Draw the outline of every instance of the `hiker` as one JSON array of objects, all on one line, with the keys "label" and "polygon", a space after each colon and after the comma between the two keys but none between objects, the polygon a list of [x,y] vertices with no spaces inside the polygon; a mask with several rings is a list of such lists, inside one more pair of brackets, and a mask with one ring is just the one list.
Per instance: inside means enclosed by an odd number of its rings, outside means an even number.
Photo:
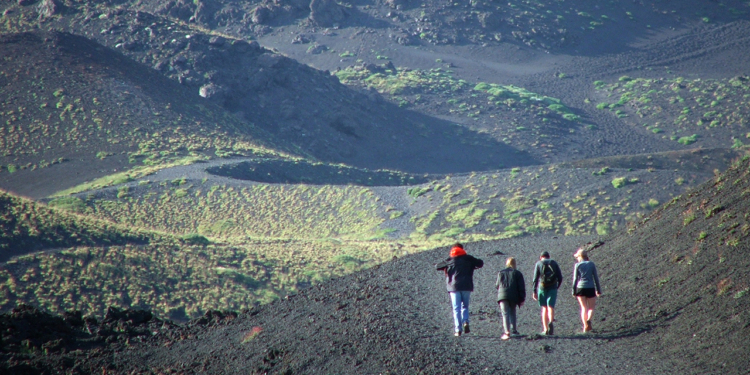
[{"label": "hiker", "polygon": [[510,256],[506,261],[506,268],[500,271],[496,283],[496,287],[498,291],[497,299],[502,318],[504,333],[501,337],[502,341],[510,339],[511,335],[516,336],[520,334],[517,330],[516,311],[516,307],[520,307],[525,303],[526,294],[524,278],[521,272],[516,269],[516,259]]},{"label": "hiker", "polygon": [[473,279],[474,270],[483,267],[483,261],[479,259],[467,254],[462,244],[457,243],[452,246],[450,253],[450,257],[444,261],[436,265],[436,269],[444,271],[446,281],[447,291],[449,292],[453,309],[454,327],[454,335],[458,337],[463,333],[470,333],[469,320],[469,309],[470,295],[474,288]]},{"label": "hiker", "polygon": [[594,263],[589,260],[588,252],[582,248],[578,248],[574,256],[579,263],[575,263],[573,275],[573,294],[577,299],[581,308],[581,318],[584,333],[592,330],[591,320],[596,303],[596,298],[601,295],[601,290],[597,271]]},{"label": "hiker", "polygon": [[554,310],[556,303],[557,295],[557,291],[562,282],[562,273],[558,263],[554,260],[550,259],[550,255],[547,251],[543,251],[540,256],[539,260],[535,266],[533,282],[533,292],[532,296],[534,300],[537,300],[541,309],[541,317],[543,328],[542,335],[554,335]]}]

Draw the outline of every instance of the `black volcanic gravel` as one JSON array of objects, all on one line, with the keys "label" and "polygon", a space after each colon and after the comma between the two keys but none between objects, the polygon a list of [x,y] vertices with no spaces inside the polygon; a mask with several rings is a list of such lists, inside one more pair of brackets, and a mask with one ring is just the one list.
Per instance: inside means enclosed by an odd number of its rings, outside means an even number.
[{"label": "black volcanic gravel", "polygon": [[[468,252],[486,260],[486,267],[476,272],[477,289],[472,296],[472,333],[459,338],[453,337],[450,307],[442,275],[434,270],[434,264],[447,256],[447,248],[405,257],[359,273],[327,282],[266,306],[210,324],[195,321],[179,329],[154,336],[136,350],[128,350],[91,359],[87,364],[92,369],[107,366],[122,372],[172,369],[187,373],[541,373],[668,373],[675,369],[652,359],[654,338],[646,332],[639,334],[630,330],[609,331],[605,328],[598,334],[582,335],[576,332],[579,328],[577,303],[566,291],[570,288],[567,276],[573,265],[572,253],[575,247],[592,239],[564,237],[531,237],[527,238],[467,245]],[[542,250],[549,250],[567,272],[558,303],[555,337],[542,337],[536,334],[540,329],[539,309],[531,299],[519,312],[519,330],[527,336],[506,342],[500,340],[500,324],[495,300],[494,281],[507,256],[515,256],[519,262],[519,268],[530,281],[534,263]],[[614,297],[603,297],[600,303],[605,304]]]}]

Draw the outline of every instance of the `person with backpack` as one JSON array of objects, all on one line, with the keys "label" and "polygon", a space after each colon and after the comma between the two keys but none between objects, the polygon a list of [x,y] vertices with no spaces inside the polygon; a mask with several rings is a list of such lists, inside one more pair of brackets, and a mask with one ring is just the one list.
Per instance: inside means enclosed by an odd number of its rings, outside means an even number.
[{"label": "person with backpack", "polygon": [[500,271],[496,283],[496,287],[498,291],[497,299],[502,318],[504,333],[501,337],[502,341],[510,339],[511,335],[518,335],[516,317],[516,308],[521,306],[525,303],[526,294],[524,278],[521,272],[516,269],[516,259],[510,256],[506,261],[506,268]]},{"label": "person with backpack", "polygon": [[473,277],[474,270],[483,267],[483,261],[479,259],[467,254],[462,244],[457,243],[452,246],[450,253],[450,257],[444,261],[436,264],[436,269],[444,272],[446,280],[446,286],[449,293],[452,305],[454,324],[454,335],[458,337],[463,333],[470,333],[469,318],[469,311],[470,295],[474,288]]},{"label": "person with backpack", "polygon": [[588,252],[582,248],[579,248],[574,255],[578,263],[575,264],[573,275],[573,296],[576,297],[581,307],[581,318],[583,325],[583,333],[590,332],[592,328],[591,320],[596,303],[596,298],[602,295],[598,275],[594,263],[589,260]]},{"label": "person with backpack", "polygon": [[543,251],[540,256],[540,260],[536,263],[535,268],[533,282],[533,292],[532,296],[534,300],[537,300],[541,309],[541,316],[543,328],[542,334],[547,335],[554,335],[554,310],[556,303],[557,295],[557,291],[563,280],[561,270],[558,264],[555,260],[550,259],[550,255],[547,251]]}]

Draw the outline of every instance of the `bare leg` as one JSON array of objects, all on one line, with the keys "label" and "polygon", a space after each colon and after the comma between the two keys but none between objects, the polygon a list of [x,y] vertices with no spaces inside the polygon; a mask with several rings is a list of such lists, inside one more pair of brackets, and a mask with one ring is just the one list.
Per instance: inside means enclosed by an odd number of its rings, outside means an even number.
[{"label": "bare leg", "polygon": [[586,322],[588,319],[588,311],[587,313],[588,308],[587,297],[577,296],[577,299],[581,308],[580,313],[580,315],[582,322],[584,328],[583,329],[585,332],[587,327]]},{"label": "bare leg", "polygon": [[555,308],[547,306],[548,316],[548,322],[551,323],[554,321],[554,309]]},{"label": "bare leg", "polygon": [[548,311],[549,307],[542,307],[541,310],[541,316],[543,327],[543,331],[546,332],[548,331],[548,325],[550,321],[549,319],[549,315]]},{"label": "bare leg", "polygon": [[592,319],[593,313],[596,303],[596,298],[587,298],[586,301],[586,305],[587,313],[586,320],[589,321]]}]

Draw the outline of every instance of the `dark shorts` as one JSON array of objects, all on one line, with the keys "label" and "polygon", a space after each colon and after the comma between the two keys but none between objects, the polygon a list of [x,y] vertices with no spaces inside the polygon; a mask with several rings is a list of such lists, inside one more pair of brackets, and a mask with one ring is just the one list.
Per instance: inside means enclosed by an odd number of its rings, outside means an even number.
[{"label": "dark shorts", "polygon": [[574,295],[580,297],[595,298],[596,296],[596,292],[595,288],[576,288]]},{"label": "dark shorts", "polygon": [[556,304],[557,294],[558,289],[554,288],[548,289],[538,289],[538,300],[539,306],[544,307],[550,307],[554,308]]}]

